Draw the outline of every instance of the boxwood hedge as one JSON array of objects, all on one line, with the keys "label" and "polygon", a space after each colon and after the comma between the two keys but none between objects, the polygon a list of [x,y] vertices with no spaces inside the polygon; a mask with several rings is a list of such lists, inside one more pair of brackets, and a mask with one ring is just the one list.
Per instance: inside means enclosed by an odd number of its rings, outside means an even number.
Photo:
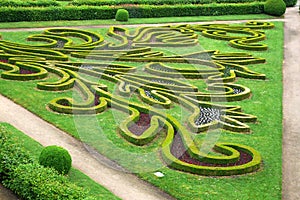
[{"label": "boxwood hedge", "polygon": [[131,18],[167,17],[175,16],[209,16],[222,15],[245,14],[259,14],[264,12],[264,3],[258,2],[253,3],[233,4],[207,4],[203,5],[199,4],[195,5],[190,4],[182,5],[165,5],[161,6],[155,5],[146,5],[132,6],[128,5],[120,6],[78,6],[57,7],[59,6],[51,7],[0,7],[0,22],[34,21],[43,21],[66,20],[81,20],[104,19],[114,19],[116,11],[120,8],[128,10]]}]

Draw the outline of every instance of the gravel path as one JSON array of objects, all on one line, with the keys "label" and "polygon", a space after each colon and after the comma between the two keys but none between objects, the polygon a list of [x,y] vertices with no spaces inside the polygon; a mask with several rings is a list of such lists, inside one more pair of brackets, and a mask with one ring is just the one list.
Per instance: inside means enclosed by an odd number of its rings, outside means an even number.
[{"label": "gravel path", "polygon": [[[165,200],[173,198],[147,183],[142,181],[132,174],[121,172],[121,170],[115,170],[104,164],[107,160],[99,155],[100,161],[90,154],[83,145],[72,137],[34,115],[15,103],[0,95],[0,105],[5,105],[0,107],[0,121],[7,122],[11,124],[45,146],[56,144],[68,149],[72,156],[73,160],[73,166],[77,168],[124,200]],[[298,7],[289,8],[285,16],[285,60],[283,70],[284,77],[283,78],[284,87],[283,102],[283,122],[284,126],[283,141],[283,199],[290,200],[296,200],[300,199],[300,161],[300,144],[300,107],[296,105],[300,102],[300,91],[298,87],[300,84],[299,73],[300,75],[300,18],[298,12]],[[13,29],[13,31],[43,30],[46,28],[41,28],[31,29],[23,28],[21,29]],[[12,31],[12,29],[1,29],[0,31]],[[104,26],[94,26],[98,28]],[[230,23],[229,20],[224,23]]]},{"label": "gravel path", "polygon": [[286,21],[285,26],[285,58],[283,68],[283,90],[284,88],[283,97],[283,186],[282,199],[287,200],[299,200],[300,198],[300,149],[300,105],[299,107],[300,99],[300,91],[298,87],[300,86],[300,80],[299,76],[300,72],[300,21],[299,9],[298,6],[293,8],[289,8],[285,16]]},{"label": "gravel path", "polygon": [[20,200],[14,195],[16,194],[14,194],[9,190],[7,190],[7,189],[3,187],[4,186],[0,184],[0,199],[3,200]]}]

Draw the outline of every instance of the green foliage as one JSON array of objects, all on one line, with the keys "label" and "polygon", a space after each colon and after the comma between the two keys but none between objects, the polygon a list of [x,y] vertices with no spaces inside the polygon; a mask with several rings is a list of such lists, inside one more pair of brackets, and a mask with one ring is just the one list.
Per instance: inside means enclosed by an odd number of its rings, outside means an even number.
[{"label": "green foliage", "polygon": [[[68,6],[66,7],[36,7],[32,8],[24,7],[0,7],[0,21],[5,22],[30,21],[43,21],[66,20],[80,20],[103,19],[114,19],[118,8],[109,6]],[[190,4],[182,5],[145,5],[133,6],[127,5],[122,8],[126,9],[129,13],[131,18],[139,18],[162,17],[196,16],[215,16],[219,15],[248,14],[258,14],[263,13],[264,4],[259,2],[253,2],[255,3],[231,4],[216,4],[194,5]]]},{"label": "green foliage", "polygon": [[72,165],[72,160],[70,155],[68,152],[68,151],[61,147],[53,145],[54,146],[49,146],[44,148],[41,153],[39,159],[39,163],[44,166],[47,167],[51,167],[58,171],[61,174],[67,174],[69,171]]},{"label": "green foliage", "polygon": [[67,200],[72,199],[84,199],[86,196],[86,192],[81,188],[67,181],[67,179],[61,175],[58,174],[55,170],[50,168],[46,168],[38,164],[34,163],[28,164],[20,164],[13,172],[8,180],[4,181],[4,186],[10,189],[20,196],[25,199],[37,199],[41,200],[58,199],[63,199]]},{"label": "green foliage", "polygon": [[59,6],[59,3],[57,1],[53,0],[25,0],[27,1],[21,0],[1,0],[0,3],[0,7],[40,7],[55,6]]},{"label": "green foliage", "polygon": [[267,0],[264,6],[264,12],[270,15],[277,16],[281,16],[285,13],[286,9],[286,5],[284,1],[282,0]]},{"label": "green foliage", "polygon": [[128,21],[129,15],[128,11],[124,9],[118,9],[116,14],[115,19],[117,21]]},{"label": "green foliage", "polygon": [[16,139],[12,137],[10,133],[8,133],[1,125],[0,128],[0,171],[1,179],[3,180],[7,178],[18,165],[23,164],[32,163],[33,161],[30,156],[28,152],[27,153],[17,141],[16,143]]},{"label": "green foliage", "polygon": [[[78,170],[73,168],[70,172],[65,178],[72,183],[82,188],[87,188],[88,196],[83,200],[88,200],[109,199],[111,200],[116,199],[120,199],[115,196],[110,192],[102,186],[100,185]],[[22,147],[26,152],[28,151],[30,155],[34,158],[38,158],[41,151],[44,147],[34,140],[28,136],[18,130],[14,127],[9,124],[4,123],[0,123],[0,141],[1,141],[9,136],[10,138],[14,138],[13,143],[20,143],[22,140]],[[3,176],[0,174],[1,180],[0,178],[1,183],[3,179],[7,180],[10,177],[6,176]],[[0,149],[0,155],[2,150]],[[56,173],[56,171],[52,169]]]},{"label": "green foliage", "polygon": [[[216,3],[245,3],[254,2],[258,0],[216,0]],[[264,0],[260,0],[262,1]]]},{"label": "green foliage", "polygon": [[284,1],[286,5],[286,7],[292,7],[296,5],[297,1],[298,0],[284,0]]},{"label": "green foliage", "polygon": [[84,5],[98,6],[109,5],[122,5],[126,4],[145,5],[162,5],[187,4],[207,4],[215,2],[212,0],[113,0],[115,1],[109,0],[100,0],[102,1],[96,0],[74,0],[70,3],[73,5],[79,6]]},{"label": "green foliage", "polygon": [[[282,48],[282,38],[279,30],[282,30],[282,26],[271,31],[272,35],[268,32],[268,38],[272,38],[269,43],[273,45],[267,53],[261,52],[262,56],[266,56],[269,63],[267,66],[261,65],[261,66],[270,78],[267,82],[257,81],[251,81],[240,79],[244,83],[251,84],[257,95],[253,96],[255,103],[248,101],[241,102],[246,109],[258,114],[262,123],[254,125],[254,140],[249,140],[249,134],[242,135],[234,134],[234,136],[244,143],[258,147],[264,154],[265,163],[273,163],[258,173],[248,176],[240,176],[237,178],[219,179],[208,177],[200,177],[201,183],[199,185],[199,177],[185,173],[179,173],[166,168],[163,169],[166,176],[162,179],[153,176],[153,173],[143,173],[150,181],[173,195],[179,199],[221,199],[226,196],[231,199],[245,198],[243,199],[256,198],[259,196],[270,196],[279,198],[280,192],[280,169],[281,164],[280,155],[281,117],[280,107],[281,99],[281,86],[280,81],[281,73],[278,73],[282,62],[281,58]],[[9,96],[14,98],[17,102],[34,106],[28,106],[28,108],[43,116],[50,121],[55,121],[56,125],[63,129],[68,130],[76,136],[77,132],[73,130],[72,119],[65,116],[63,120],[60,120],[61,115],[56,115],[52,113],[43,112],[44,108],[44,101],[36,102],[32,102],[26,97],[26,102],[20,98],[23,93],[27,93],[38,94],[38,92],[24,88],[24,84],[15,83],[16,89],[13,93],[9,93],[11,82],[2,81],[3,86],[2,90]],[[104,126],[106,134],[117,144],[123,147],[119,137],[114,134],[116,129],[114,125],[111,121],[107,121],[111,115],[107,115],[108,112],[98,116],[97,120],[106,118]],[[218,41],[210,40],[206,43],[207,38],[201,37],[200,40],[205,49],[211,49],[216,48],[222,51],[230,51],[230,48]],[[115,151],[106,151],[102,149],[104,145],[99,147],[95,145],[101,151],[110,154],[111,158],[115,155]],[[167,186],[177,180],[179,191]],[[232,139],[232,134],[228,132],[224,133],[226,142]],[[53,93],[45,93],[46,100],[51,100]],[[94,135],[87,139],[93,145],[94,139],[98,135]],[[138,153],[142,150],[130,146],[130,150]],[[269,132],[274,133],[271,135],[277,139],[269,140]],[[279,66],[277,69],[269,66]],[[271,53],[269,53],[275,49],[279,50]],[[261,140],[269,142],[260,143]],[[95,127],[89,126],[89,130]],[[239,193],[235,192],[238,187]],[[124,142],[126,147],[129,146]],[[273,95],[266,95],[268,93]],[[280,148],[273,148],[275,146]],[[260,109],[257,109],[258,105]]]},{"label": "green foliage", "polygon": [[87,193],[81,188],[69,182],[68,182],[66,178],[58,174],[55,170],[50,168],[46,168],[34,162],[30,155],[13,136],[0,125],[0,170],[1,180],[5,186],[13,191],[21,197],[25,199],[42,199],[46,200],[51,199],[84,199]]}]

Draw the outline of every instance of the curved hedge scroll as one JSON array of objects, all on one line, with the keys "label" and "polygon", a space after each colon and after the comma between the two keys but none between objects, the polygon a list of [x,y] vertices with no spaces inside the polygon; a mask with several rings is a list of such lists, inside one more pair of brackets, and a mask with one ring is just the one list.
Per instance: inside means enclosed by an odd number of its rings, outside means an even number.
[{"label": "curved hedge scroll", "polygon": [[[232,142],[228,143],[216,143],[213,148],[214,154],[210,155],[201,151],[193,139],[193,134],[201,134],[209,130],[220,129],[241,133],[250,133],[250,127],[246,124],[256,122],[256,116],[249,114],[243,113],[240,106],[226,105],[222,102],[229,102],[242,101],[251,97],[252,93],[248,87],[235,83],[237,78],[243,78],[257,80],[265,80],[267,75],[253,70],[253,65],[265,63],[265,58],[256,57],[247,52],[222,52],[214,50],[189,51],[178,55],[170,52],[168,48],[176,49],[197,47],[199,35],[213,39],[228,41],[230,46],[246,50],[267,50],[267,46],[261,43],[266,37],[262,30],[275,27],[272,23],[262,22],[249,22],[243,25],[222,25],[218,24],[165,26],[153,27],[140,27],[133,30],[122,27],[110,27],[105,37],[96,32],[77,29],[49,29],[40,34],[33,35],[27,38],[30,42],[39,42],[33,45],[21,44],[0,39],[0,68],[1,78],[16,81],[36,81],[37,89],[47,92],[53,92],[71,90],[76,90],[80,92],[82,100],[62,96],[55,98],[48,103],[48,107],[56,113],[82,115],[89,115],[104,112],[111,107],[130,114],[127,119],[121,122],[117,131],[119,135],[132,144],[140,146],[149,144],[164,130],[166,134],[161,146],[161,157],[168,166],[175,169],[202,175],[224,176],[249,173],[259,169],[262,161],[260,154],[253,148]],[[175,106],[180,106],[189,114],[183,123],[160,109],[171,109]],[[195,80],[202,81],[207,84],[207,88],[201,88],[193,84]],[[141,102],[129,102],[127,98],[135,94]],[[115,92],[107,84],[101,84],[101,80],[115,84]],[[53,76],[57,79],[48,79]]]}]

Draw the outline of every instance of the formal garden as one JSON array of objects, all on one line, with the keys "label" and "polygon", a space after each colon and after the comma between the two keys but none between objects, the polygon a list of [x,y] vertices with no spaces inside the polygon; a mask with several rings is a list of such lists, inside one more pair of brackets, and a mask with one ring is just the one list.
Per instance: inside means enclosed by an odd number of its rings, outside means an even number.
[{"label": "formal garden", "polygon": [[[80,0],[66,1],[44,0],[2,0],[0,4],[0,28],[0,93],[82,142],[87,146],[113,161],[123,169],[152,184],[177,199],[281,199],[282,163],[282,76],[284,24],[281,20],[287,6],[295,6],[296,1],[252,0],[147,0]],[[2,184],[24,199],[120,199],[72,166],[72,159],[65,149],[55,146],[45,148],[9,124],[0,122],[0,171]],[[222,19],[231,20],[243,19],[247,22],[209,22]],[[170,22],[185,22],[178,24],[164,24]],[[29,28],[43,27],[43,31]],[[87,20],[68,22],[64,20]],[[199,19],[207,22],[196,23]]]}]

